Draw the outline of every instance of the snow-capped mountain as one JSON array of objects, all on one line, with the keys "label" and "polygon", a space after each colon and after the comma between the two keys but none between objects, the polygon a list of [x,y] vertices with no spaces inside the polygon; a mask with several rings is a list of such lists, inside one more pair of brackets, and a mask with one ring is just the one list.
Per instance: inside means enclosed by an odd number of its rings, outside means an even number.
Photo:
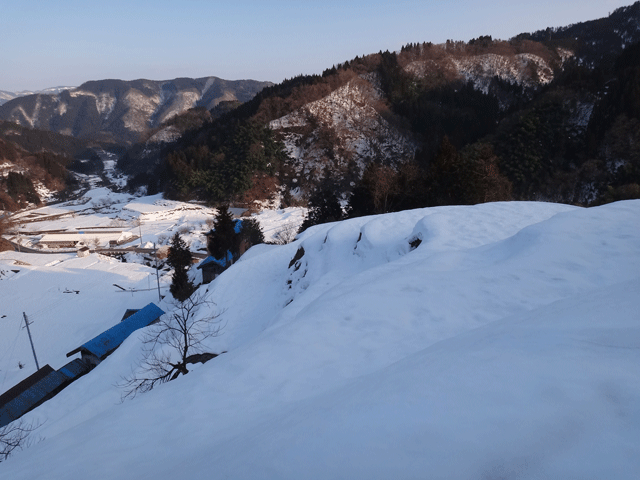
[{"label": "snow-capped mountain", "polygon": [[397,165],[414,156],[416,144],[411,137],[390,124],[374,107],[382,102],[383,94],[376,85],[377,79],[376,74],[354,78],[322,99],[309,103],[289,114],[270,122],[269,127],[276,132],[283,141],[290,159],[294,184],[320,183],[326,176],[340,180],[348,190],[349,183],[359,178],[367,164],[374,161]]},{"label": "snow-capped mountain", "polygon": [[[269,126],[284,143],[289,159],[280,180],[293,189],[311,190],[329,176],[342,192],[348,192],[362,175],[366,166],[373,162],[390,166],[394,168],[413,158],[421,143],[422,132],[413,132],[389,110],[390,97],[381,87],[380,73],[375,69],[355,75],[322,98],[305,104],[291,112],[270,121]],[[500,41],[489,41],[482,44],[458,42],[439,45],[423,44],[408,46],[396,55],[398,64],[414,84],[433,84],[433,88],[451,85],[464,85],[470,82],[477,91],[497,97],[502,109],[508,108],[513,97],[507,96],[495,82],[499,78],[504,84],[518,86],[525,90],[534,90],[550,83],[565,61],[573,56],[571,52],[560,48],[553,50],[538,44],[519,46]]]},{"label": "snow-capped mountain", "polygon": [[269,83],[250,80],[228,81],[213,76],[197,79],[184,78],[166,81],[137,80],[133,81],[107,80],[87,82],[77,88],[33,94],[12,99],[0,107],[0,119],[12,121],[29,127],[52,131],[81,138],[94,138],[113,141],[122,144],[138,140],[142,134],[172,117],[193,107],[200,106],[210,109],[222,101],[233,100],[247,101]]}]

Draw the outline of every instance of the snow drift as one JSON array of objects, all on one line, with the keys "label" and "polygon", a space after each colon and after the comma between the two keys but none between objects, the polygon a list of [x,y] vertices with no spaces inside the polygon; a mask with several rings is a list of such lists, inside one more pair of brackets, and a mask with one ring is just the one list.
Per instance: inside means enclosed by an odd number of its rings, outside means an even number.
[{"label": "snow drift", "polygon": [[28,415],[27,420],[46,421],[37,433],[46,439],[0,465],[3,478],[35,478],[279,478],[632,478],[640,469],[640,295],[640,201],[630,201],[589,209],[542,203],[502,203],[463,207],[440,207],[358,219],[313,227],[290,246],[255,246],[238,263],[200,291],[216,302],[225,333],[209,342],[210,351],[227,352],[181,378],[127,402],[119,403],[118,379],[131,371],[140,355],[140,336],[135,334],[95,370]]}]

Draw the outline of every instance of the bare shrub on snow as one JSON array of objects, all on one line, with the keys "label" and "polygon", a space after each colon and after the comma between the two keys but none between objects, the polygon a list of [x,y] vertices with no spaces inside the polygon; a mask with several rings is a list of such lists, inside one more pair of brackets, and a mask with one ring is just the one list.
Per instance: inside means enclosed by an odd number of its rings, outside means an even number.
[{"label": "bare shrub on snow", "polygon": [[125,390],[122,399],[133,398],[138,394],[150,391],[158,384],[165,383],[189,372],[188,364],[204,363],[219,354],[203,352],[205,340],[220,335],[222,327],[218,319],[220,313],[216,313],[214,309],[215,303],[206,299],[202,294],[196,293],[183,302],[173,301],[173,311],[162,316],[157,324],[153,325],[143,339],[143,358],[138,368],[129,376],[124,378],[119,386]]},{"label": "bare shrub on snow", "polygon": [[298,226],[292,222],[288,222],[280,227],[276,232],[273,237],[273,242],[279,245],[283,245],[288,244],[295,240],[298,230]]},{"label": "bare shrub on snow", "polygon": [[27,423],[23,420],[19,420],[0,428],[0,462],[5,460],[17,449],[23,449],[29,447],[33,442],[33,438],[29,435],[40,426],[39,424]]}]

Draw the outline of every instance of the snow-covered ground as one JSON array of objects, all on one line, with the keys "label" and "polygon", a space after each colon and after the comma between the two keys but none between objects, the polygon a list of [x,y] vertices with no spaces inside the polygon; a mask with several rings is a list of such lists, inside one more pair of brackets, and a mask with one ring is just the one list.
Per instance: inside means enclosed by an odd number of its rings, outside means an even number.
[{"label": "snow-covered ground", "polygon": [[[112,478],[240,478],[263,479],[366,478],[370,479],[571,478],[636,478],[640,463],[640,201],[629,201],[588,209],[554,204],[518,202],[422,209],[312,227],[291,245],[257,245],[200,293],[216,303],[223,334],[208,341],[207,351],[227,352],[186,375],[121,404],[118,384],[140,361],[142,332],[135,333],[101,365],[25,417],[27,421],[44,422],[36,432],[43,440],[0,464],[0,477],[13,479]],[[128,282],[124,287],[144,287],[150,272],[144,265],[116,264],[95,255],[82,259],[67,259],[47,267],[28,259],[41,256],[24,254],[18,259],[35,266],[7,265],[8,252],[0,258],[0,269],[11,271],[0,283],[0,308],[10,312],[0,322],[2,342],[8,331],[27,362],[29,349],[17,345],[20,313],[35,306],[36,348],[48,349],[53,368],[65,361],[62,354],[120,319],[124,309],[153,300],[154,292],[117,293],[111,283]],[[158,216],[148,202],[129,210]],[[1,350],[0,374],[13,367]],[[79,294],[60,292],[59,288],[79,289]]]},{"label": "snow-covered ground", "polygon": [[[116,192],[104,187],[97,187],[86,192],[82,198],[66,203],[29,210],[16,214],[13,218],[19,226],[20,234],[8,237],[25,247],[34,248],[48,254],[30,254],[15,252],[0,252],[0,393],[32,374],[35,365],[22,320],[23,312],[36,324],[32,327],[40,365],[50,363],[55,370],[66,363],[66,353],[111,326],[127,308],[141,308],[158,297],[156,275],[153,256],[131,252],[125,255],[126,263],[101,255],[92,255],[88,258],[78,258],[74,249],[43,247],[40,243],[47,231],[90,232],[89,237],[108,237],[100,229],[110,232],[122,230],[136,239],[120,247],[141,246],[147,248],[167,244],[177,231],[193,252],[206,254],[206,240],[204,234],[210,230],[217,210],[200,205],[163,199],[161,195],[141,197]],[[302,208],[289,208],[278,211],[268,210],[256,215],[267,241],[272,241],[282,228],[298,229],[304,218],[306,210]],[[160,270],[161,295],[166,295],[171,281],[170,272]],[[70,294],[79,295],[72,300],[73,308],[66,304]],[[201,275],[194,268],[192,278],[201,280]],[[115,283],[129,291],[125,296]],[[38,302],[28,300],[33,294],[38,296]],[[49,342],[50,338],[60,338],[64,341]]]},{"label": "snow-covered ground", "polygon": [[[40,248],[39,241],[45,232],[64,230],[69,233],[100,228],[107,228],[130,233],[135,240],[121,246],[141,245],[149,247],[168,244],[172,236],[178,232],[193,252],[205,253],[206,245],[204,234],[210,230],[217,210],[203,205],[167,200],[160,195],[139,197],[124,193],[117,193],[106,187],[95,186],[80,198],[66,203],[29,210],[15,215],[12,218],[19,227],[21,234],[10,239],[29,248]],[[291,207],[286,209],[277,211],[267,210],[254,216],[259,222],[264,232],[266,241],[273,241],[279,230],[289,226],[297,230],[302,222],[306,213],[306,208]],[[116,180],[113,172],[106,161],[105,172]],[[91,181],[98,181],[97,177],[87,177]]]},{"label": "snow-covered ground", "polygon": [[97,153],[103,161],[104,169],[104,173],[109,180],[115,185],[121,188],[125,188],[127,184],[128,177],[120,172],[117,168],[117,161],[118,159],[117,154],[102,150]]},{"label": "snow-covered ground", "polygon": [[[80,259],[74,253],[49,255],[12,252],[1,252],[0,260],[0,392],[4,392],[34,372],[36,368],[27,333],[24,329],[23,312],[27,315],[30,322],[34,345],[40,366],[50,364],[55,370],[67,363],[66,353],[74,349],[118,322],[128,307],[138,309],[158,299],[155,269],[138,264],[130,264],[96,254]],[[161,273],[162,293],[166,295],[171,278]],[[132,289],[136,292],[125,292],[114,284],[128,290]]]}]

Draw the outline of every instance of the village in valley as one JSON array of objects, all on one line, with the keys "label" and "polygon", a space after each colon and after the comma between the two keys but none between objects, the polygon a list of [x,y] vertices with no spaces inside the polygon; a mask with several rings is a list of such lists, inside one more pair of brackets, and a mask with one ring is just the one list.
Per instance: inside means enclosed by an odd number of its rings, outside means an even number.
[{"label": "village in valley", "polygon": [[[0,373],[0,429],[53,397],[74,381],[88,373],[115,350],[133,332],[156,322],[164,312],[159,306],[168,293],[172,271],[167,259],[172,237],[177,234],[187,245],[192,257],[191,280],[195,286],[211,281],[224,270],[224,263],[207,253],[207,235],[212,229],[217,210],[200,204],[164,200],[160,195],[148,197],[115,192],[116,188],[96,186],[96,179],[92,179],[91,186],[77,199],[22,211],[10,216],[14,227],[6,239],[14,245],[14,251],[0,253],[0,281],[10,278],[24,287],[19,278],[23,275],[39,299],[24,305],[17,293],[4,295],[1,308],[0,339],[3,355]],[[61,328],[55,316],[71,314],[67,306],[49,298],[49,294],[74,301],[83,298],[92,304],[92,295],[108,296],[107,291],[118,301],[107,302],[108,306],[81,319],[82,326],[79,330],[96,337],[82,337],[74,332],[78,326],[72,321],[64,329],[68,335],[62,338],[47,330]],[[275,241],[282,230],[296,230],[304,218],[304,208],[291,208],[284,210],[271,210],[256,216],[268,241]],[[245,207],[230,210],[239,226],[244,218],[252,218]],[[43,285],[30,281],[30,277],[38,277],[46,272],[51,274]],[[29,343],[24,328],[32,324],[36,347],[29,334]],[[67,339],[78,338],[75,349]],[[84,275],[83,279],[67,281],[77,275]],[[115,275],[100,275],[105,269]],[[24,348],[30,344],[33,356]]]},{"label": "village in valley", "polygon": [[0,80],[0,134],[0,480],[229,479],[271,480],[394,479],[636,479],[640,468],[640,2],[565,1],[546,5],[410,2],[404,4],[328,2],[319,5],[227,2],[142,2],[62,8],[54,2],[7,2],[2,36],[11,39]]}]

